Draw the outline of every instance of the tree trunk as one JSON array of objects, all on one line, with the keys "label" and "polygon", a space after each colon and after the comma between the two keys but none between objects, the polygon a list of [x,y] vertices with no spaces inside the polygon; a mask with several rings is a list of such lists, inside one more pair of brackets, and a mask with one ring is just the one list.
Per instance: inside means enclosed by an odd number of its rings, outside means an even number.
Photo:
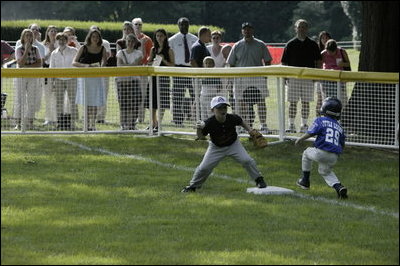
[{"label": "tree trunk", "polygon": [[[396,86],[392,84],[360,83],[356,83],[351,96],[347,105],[344,109],[342,123],[348,131],[369,139],[368,142],[373,142],[383,144],[393,144],[396,126],[395,119],[395,100]],[[366,1],[362,3],[363,20],[362,33],[362,42],[359,65],[359,71],[384,72],[399,72],[399,33],[398,28],[399,6],[398,2],[370,1]]]},{"label": "tree trunk", "polygon": [[360,54],[359,71],[386,72],[399,72],[399,21],[399,2],[389,1],[363,1],[362,4],[363,21],[362,34],[362,45]]}]

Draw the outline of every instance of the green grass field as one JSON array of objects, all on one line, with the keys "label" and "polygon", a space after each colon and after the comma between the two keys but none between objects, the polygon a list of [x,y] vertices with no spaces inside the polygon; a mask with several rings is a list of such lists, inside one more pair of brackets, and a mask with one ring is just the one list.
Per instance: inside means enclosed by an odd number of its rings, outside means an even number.
[{"label": "green grass field", "polygon": [[290,142],[270,146],[262,150],[255,150],[246,139],[242,139],[243,144],[258,164],[269,185],[292,189],[296,193],[287,195],[257,195],[246,193],[247,187],[254,187],[243,168],[229,158],[220,163],[202,189],[187,195],[179,191],[189,182],[194,169],[200,162],[207,147],[207,142],[195,142],[192,137],[175,136],[153,137],[126,135],[91,135],[87,136],[1,136],[1,265],[16,264],[155,264],[159,265],[212,264],[301,264],[388,265],[399,264],[399,152],[356,147],[347,147],[334,169],[339,178],[349,191],[349,200],[338,200],[333,189],[328,187],[317,173],[317,165],[313,167],[311,189],[307,191],[297,188],[295,182],[300,173],[302,151],[312,143],[308,142],[297,148]]}]

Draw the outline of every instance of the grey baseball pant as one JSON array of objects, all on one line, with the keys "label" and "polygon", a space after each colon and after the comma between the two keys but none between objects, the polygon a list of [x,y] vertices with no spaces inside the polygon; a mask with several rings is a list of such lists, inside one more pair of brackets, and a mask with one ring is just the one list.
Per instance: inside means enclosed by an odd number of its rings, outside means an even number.
[{"label": "grey baseball pant", "polygon": [[313,161],[318,162],[319,166],[318,165],[318,170],[319,174],[323,177],[328,186],[333,187],[333,185],[340,182],[335,174],[332,170],[332,168],[336,163],[338,158],[337,154],[329,152],[313,147],[309,147],[303,152],[302,161],[302,171],[311,171]]},{"label": "grey baseball pant", "polygon": [[249,155],[240,142],[238,138],[232,145],[224,147],[219,147],[210,141],[208,148],[201,163],[196,169],[190,182],[190,186],[197,188],[200,188],[212,172],[213,169],[217,166],[219,162],[227,156],[231,156],[244,167],[253,180],[263,175],[259,171],[254,160]]}]

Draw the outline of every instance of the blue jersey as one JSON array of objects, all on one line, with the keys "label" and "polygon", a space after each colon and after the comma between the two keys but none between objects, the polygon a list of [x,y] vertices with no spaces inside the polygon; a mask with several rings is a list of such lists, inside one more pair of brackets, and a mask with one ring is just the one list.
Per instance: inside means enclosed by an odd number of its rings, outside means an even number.
[{"label": "blue jersey", "polygon": [[307,132],[307,133],[312,135],[316,135],[316,139],[314,143],[314,146],[319,149],[330,152],[338,154],[342,153],[345,142],[345,137],[344,130],[336,120],[332,118],[322,116],[324,117],[319,117],[315,119],[312,125]]}]

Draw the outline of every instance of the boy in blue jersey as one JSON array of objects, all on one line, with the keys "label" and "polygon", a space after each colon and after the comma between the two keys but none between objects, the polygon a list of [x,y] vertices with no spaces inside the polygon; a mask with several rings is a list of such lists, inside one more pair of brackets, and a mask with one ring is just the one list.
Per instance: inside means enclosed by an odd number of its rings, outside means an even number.
[{"label": "boy in blue jersey", "polygon": [[304,189],[310,189],[310,173],[313,160],[319,163],[318,171],[319,173],[324,179],[327,184],[335,189],[339,198],[343,199],[347,198],[347,188],[342,185],[335,174],[332,170],[333,167],[336,163],[339,156],[342,152],[345,145],[345,137],[344,130],[339,123],[342,107],[341,101],[334,97],[327,97],[324,101],[321,107],[321,114],[322,116],[315,119],[312,125],[303,136],[296,140],[295,145],[311,137],[316,136],[314,147],[309,147],[303,152],[302,161],[302,168],[303,174],[301,178],[297,181],[297,185]]}]

